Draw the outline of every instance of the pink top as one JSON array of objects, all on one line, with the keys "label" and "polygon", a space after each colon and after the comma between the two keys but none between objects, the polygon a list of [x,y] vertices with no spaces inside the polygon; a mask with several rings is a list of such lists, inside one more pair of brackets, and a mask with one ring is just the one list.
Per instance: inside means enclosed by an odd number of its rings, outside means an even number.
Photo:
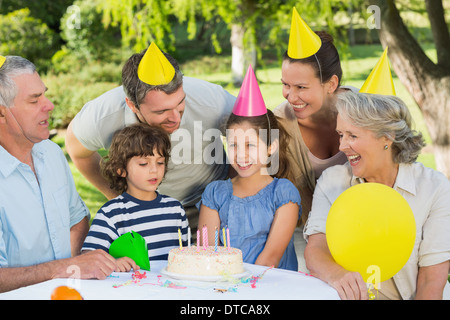
[{"label": "pink top", "polygon": [[318,179],[324,170],[328,168],[329,167],[336,165],[341,165],[347,162],[347,158],[343,152],[339,151],[338,153],[327,159],[322,159],[318,158],[315,156],[308,150],[308,156],[315,174],[316,179]]}]

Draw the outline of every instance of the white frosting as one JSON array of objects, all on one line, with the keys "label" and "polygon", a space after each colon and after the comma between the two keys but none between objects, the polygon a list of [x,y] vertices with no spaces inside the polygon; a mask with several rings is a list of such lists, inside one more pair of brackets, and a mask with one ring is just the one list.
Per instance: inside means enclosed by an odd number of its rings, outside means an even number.
[{"label": "white frosting", "polygon": [[197,246],[190,246],[192,247],[187,247],[172,249],[169,253],[167,271],[174,273],[190,275],[210,276],[239,274],[244,272],[242,254],[241,250],[234,248],[227,248],[220,246],[217,247],[217,253],[214,246],[210,246],[205,249],[201,246],[197,252]]}]

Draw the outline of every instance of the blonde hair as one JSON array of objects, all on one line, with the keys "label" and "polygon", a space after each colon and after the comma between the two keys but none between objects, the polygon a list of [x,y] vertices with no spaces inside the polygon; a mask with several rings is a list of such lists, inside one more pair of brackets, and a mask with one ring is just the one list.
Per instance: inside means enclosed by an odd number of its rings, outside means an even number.
[{"label": "blonde hair", "polygon": [[348,91],[337,95],[337,100],[336,107],[341,117],[354,125],[371,131],[375,134],[377,138],[386,137],[393,142],[391,147],[392,151],[393,159],[395,163],[411,163],[415,162],[425,144],[422,134],[412,129],[413,120],[408,108],[400,98],[392,96],[362,93],[356,93]]}]

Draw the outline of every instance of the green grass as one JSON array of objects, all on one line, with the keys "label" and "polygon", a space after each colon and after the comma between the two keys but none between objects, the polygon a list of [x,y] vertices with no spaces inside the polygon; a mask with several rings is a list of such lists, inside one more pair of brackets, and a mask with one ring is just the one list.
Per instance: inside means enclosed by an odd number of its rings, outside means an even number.
[{"label": "green grass", "polygon": [[[368,75],[382,54],[383,50],[380,45],[357,45],[350,48],[349,56],[348,60],[342,61],[343,75],[343,85],[349,85],[360,88]],[[229,71],[231,60],[230,56],[218,56],[204,57],[181,64],[181,69],[185,75],[202,79],[219,84],[225,87],[228,91],[236,96],[240,90],[230,85],[231,75]],[[281,76],[281,64],[273,61],[264,69],[257,69],[256,73],[264,99],[268,108],[272,109],[283,101],[281,84],[280,80]],[[106,201],[105,197],[85,179],[75,167],[68,156],[67,157],[72,171],[77,189],[93,216]],[[431,140],[419,108],[392,70],[397,96],[404,100],[409,107],[415,122],[415,129],[422,132],[428,145],[431,145]],[[434,155],[427,148],[419,157],[418,161],[422,162],[424,165],[435,169]],[[434,49],[425,47],[427,53],[433,61],[437,55]],[[53,139],[64,149],[64,137],[58,136]]]},{"label": "green grass", "polygon": [[91,221],[94,216],[98,210],[108,199],[92,185],[79,171],[75,166],[66,151],[63,132],[61,132],[51,140],[58,144],[62,149],[65,154],[69,164],[70,169],[71,169],[75,184],[78,192],[88,208],[91,214]]}]

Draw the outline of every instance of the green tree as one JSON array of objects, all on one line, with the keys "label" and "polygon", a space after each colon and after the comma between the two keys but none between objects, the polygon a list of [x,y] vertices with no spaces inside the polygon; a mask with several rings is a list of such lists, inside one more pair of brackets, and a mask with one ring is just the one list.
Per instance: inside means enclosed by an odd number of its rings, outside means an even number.
[{"label": "green tree", "polygon": [[171,13],[171,2],[164,0],[131,0],[127,1],[117,0],[104,0],[99,3],[99,7],[103,13],[103,23],[107,26],[119,26],[121,31],[123,45],[128,46],[133,46],[136,51],[140,51],[148,47],[151,41],[156,41],[159,47],[164,50],[173,49],[172,45],[174,40],[171,31],[169,16]]},{"label": "green tree", "polygon": [[20,0],[0,0],[0,14],[7,14],[14,11],[25,8],[28,8],[30,12],[30,16],[34,18],[39,19],[55,32],[59,33],[60,19],[66,10],[66,8],[72,4],[73,0],[60,0],[42,1]]},{"label": "green tree", "polygon": [[[400,14],[401,1],[387,0],[370,0],[369,2],[380,9],[381,26],[378,30],[382,45],[389,48],[388,54],[394,70],[401,81],[415,100],[421,110],[432,140],[437,169],[450,178],[450,44],[449,27],[445,20],[445,14],[443,0],[428,0],[414,3],[425,9],[428,17],[437,54],[437,63],[433,62],[425,53],[418,42],[408,29]],[[448,11],[450,2],[445,0]]]},{"label": "green tree", "polygon": [[87,61],[99,59],[105,61],[111,54],[111,49],[117,48],[117,43],[120,43],[120,32],[118,28],[111,27],[107,28],[101,23],[102,13],[96,9],[101,0],[76,0],[63,16],[61,20],[61,36],[66,43],[67,51],[81,59]]},{"label": "green tree", "polygon": [[59,36],[54,32],[44,23],[40,20],[32,17],[28,8],[24,8],[10,13],[1,17],[0,22],[0,53],[3,55],[19,55],[25,57],[36,64],[40,71],[46,71],[50,64],[50,58],[57,49],[59,45]]},{"label": "green tree", "polygon": [[[171,16],[175,16],[180,23],[187,22],[188,34],[192,39],[197,31],[197,24],[198,20],[214,21],[220,19],[226,23],[231,31],[230,43],[232,48],[232,81],[237,85],[241,84],[246,67],[251,63],[255,69],[261,54],[261,46],[270,45],[277,48],[287,48],[287,43],[280,44],[283,38],[279,36],[286,33],[290,26],[292,8],[295,6],[305,20],[318,29],[323,29],[322,25],[327,25],[328,30],[332,33],[336,31],[333,19],[333,13],[339,10],[345,10],[345,5],[341,1],[331,0],[316,1],[276,0],[219,0],[215,1],[203,0],[132,0],[128,1],[112,0],[105,0],[100,5],[104,13],[103,22],[107,25],[120,25],[121,30],[125,45],[133,45],[135,50],[139,51],[147,47],[151,41],[155,41],[162,50],[173,50],[174,37],[171,31]],[[216,51],[220,52],[222,44],[218,44],[216,32],[212,32],[211,39]],[[268,40],[267,44],[262,43],[263,38]]]}]

